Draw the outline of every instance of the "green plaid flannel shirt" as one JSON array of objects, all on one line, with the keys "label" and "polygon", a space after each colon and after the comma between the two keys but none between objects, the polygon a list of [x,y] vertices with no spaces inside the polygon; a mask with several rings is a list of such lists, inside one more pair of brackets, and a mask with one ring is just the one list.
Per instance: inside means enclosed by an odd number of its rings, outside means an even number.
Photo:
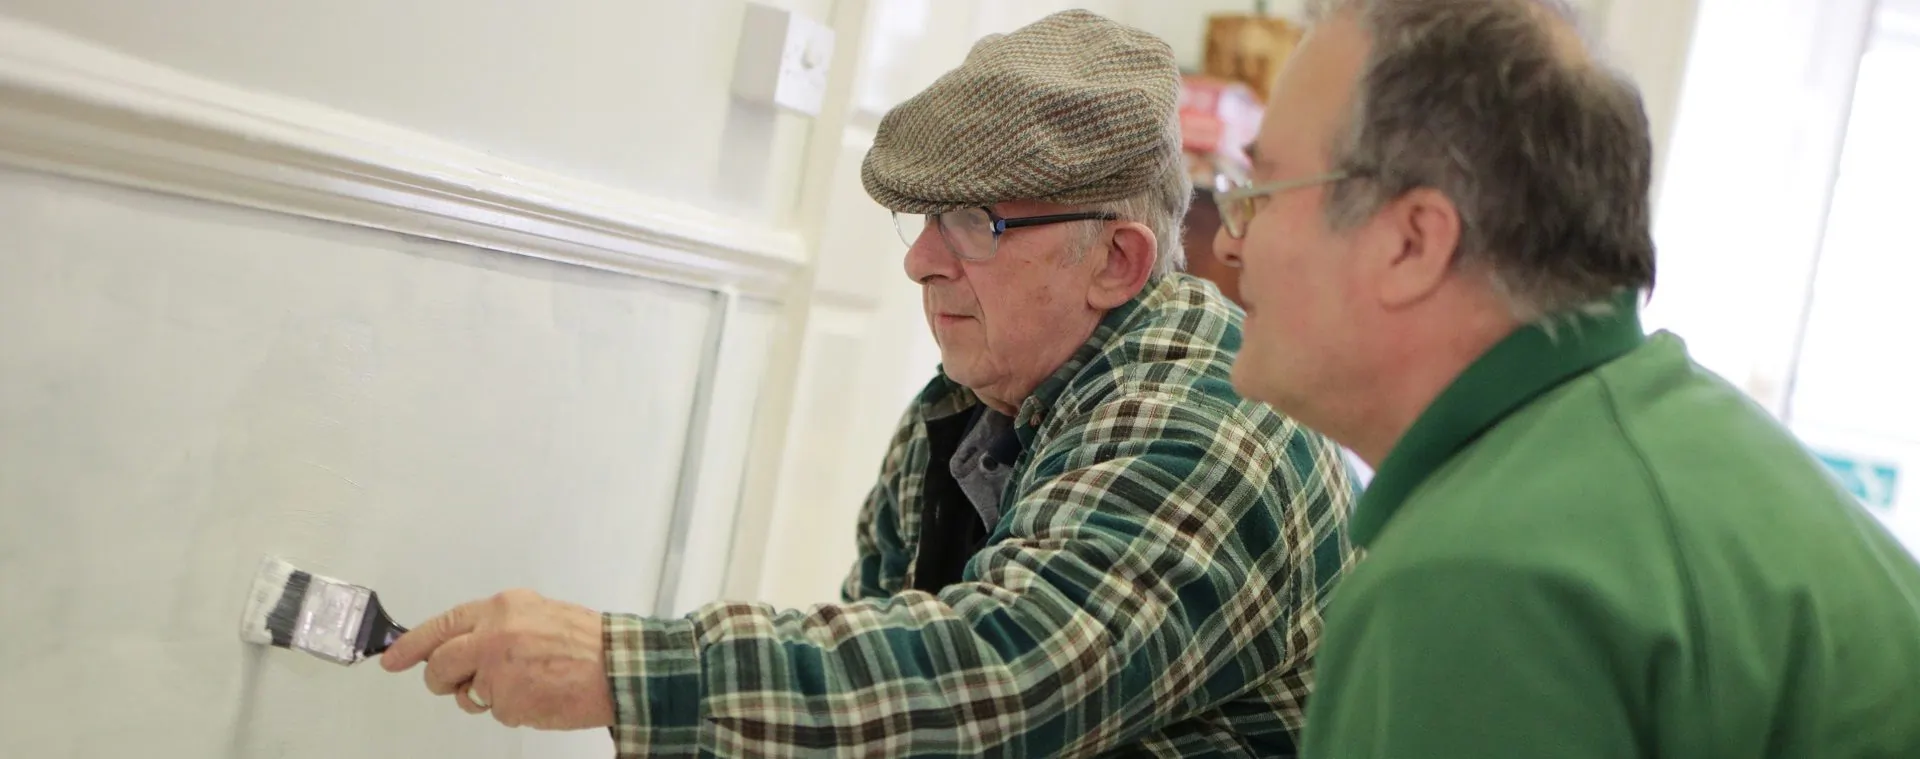
[{"label": "green plaid flannel shirt", "polygon": [[1331,443],[1230,390],[1228,368],[1241,340],[1239,312],[1212,288],[1184,274],[1158,279],[1134,301],[1108,314],[1087,344],[1023,405],[1014,421],[1023,444],[990,544],[969,561],[963,580],[934,594],[909,590],[928,458],[925,421],[964,411],[979,401],[962,387],[937,377],[904,417],[858,525],[859,557],[839,603],[793,612],[747,603],[715,603],[677,620],[606,614],[605,633],[617,724],[613,731],[619,756],[1052,756],[1056,755],[1281,756],[1293,754],[1308,692],[1325,594],[1354,556],[1344,523],[1355,490],[1345,460]]}]

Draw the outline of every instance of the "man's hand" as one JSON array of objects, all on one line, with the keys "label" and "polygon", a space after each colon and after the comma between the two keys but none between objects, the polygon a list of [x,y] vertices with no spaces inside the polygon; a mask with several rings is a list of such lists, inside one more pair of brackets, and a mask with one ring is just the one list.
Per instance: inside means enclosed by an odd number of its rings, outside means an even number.
[{"label": "man's hand", "polygon": [[581,606],[547,599],[531,591],[519,590],[464,604],[413,629],[394,643],[381,659],[383,668],[397,673],[425,661],[426,687],[436,695],[453,695],[463,710],[475,714],[491,710],[495,719],[508,726],[556,730],[608,727],[614,723],[614,709],[605,670],[601,614]]}]

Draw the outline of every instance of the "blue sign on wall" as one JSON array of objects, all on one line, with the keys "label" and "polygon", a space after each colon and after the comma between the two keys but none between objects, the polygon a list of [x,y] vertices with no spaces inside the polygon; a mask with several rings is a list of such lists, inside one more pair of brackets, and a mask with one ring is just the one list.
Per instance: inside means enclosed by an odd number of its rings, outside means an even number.
[{"label": "blue sign on wall", "polygon": [[1893,506],[1899,483],[1899,467],[1891,462],[1869,460],[1849,455],[1820,450],[1817,455],[1847,489],[1869,507],[1880,510],[1887,510]]}]

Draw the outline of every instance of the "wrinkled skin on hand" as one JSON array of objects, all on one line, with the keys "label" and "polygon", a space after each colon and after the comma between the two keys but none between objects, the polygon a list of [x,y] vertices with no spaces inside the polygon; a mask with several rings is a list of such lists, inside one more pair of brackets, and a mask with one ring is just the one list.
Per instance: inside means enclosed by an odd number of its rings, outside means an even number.
[{"label": "wrinkled skin on hand", "polygon": [[578,605],[549,599],[529,590],[513,590],[457,607],[418,626],[395,642],[380,660],[384,669],[400,673],[424,662],[426,687],[436,695],[452,695],[463,710],[473,714],[490,712],[502,725],[550,730],[569,730],[612,726],[616,717],[606,673],[602,614]]}]

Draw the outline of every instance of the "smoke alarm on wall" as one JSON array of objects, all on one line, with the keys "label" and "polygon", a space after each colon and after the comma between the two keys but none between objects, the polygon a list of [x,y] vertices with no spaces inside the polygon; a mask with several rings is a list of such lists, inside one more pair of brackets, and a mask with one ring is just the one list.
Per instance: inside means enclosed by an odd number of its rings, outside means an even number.
[{"label": "smoke alarm on wall", "polygon": [[823,23],[785,9],[750,1],[746,6],[732,89],[735,96],[747,101],[775,106],[808,116],[818,116],[824,97],[835,40],[834,31]]}]

